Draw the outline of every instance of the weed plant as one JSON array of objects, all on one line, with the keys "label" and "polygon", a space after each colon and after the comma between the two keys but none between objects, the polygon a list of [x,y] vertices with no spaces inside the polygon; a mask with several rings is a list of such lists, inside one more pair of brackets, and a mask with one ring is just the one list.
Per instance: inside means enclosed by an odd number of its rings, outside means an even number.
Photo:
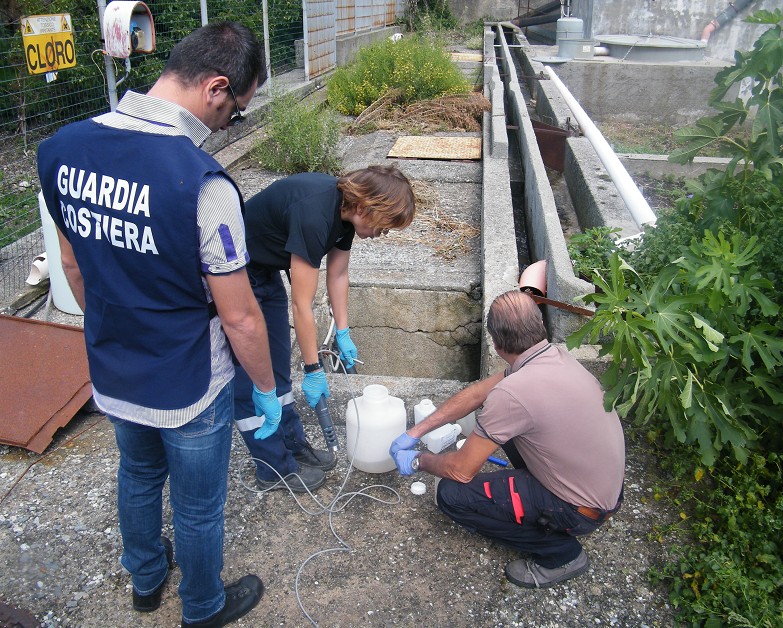
[{"label": "weed plant", "polygon": [[783,481],[780,455],[774,452],[752,454],[746,465],[739,469],[727,460],[719,461],[714,467],[706,469],[693,460],[693,454],[681,448],[662,452],[661,459],[667,472],[671,473],[671,480],[654,494],[657,499],[668,499],[683,508],[678,525],[655,531],[654,536],[662,543],[680,542],[695,539],[694,543],[668,548],[668,558],[663,565],[651,569],[651,583],[669,585],[671,602],[688,624],[696,626],[778,627],[783,613],[783,600],[779,586],[783,579],[783,563],[780,552],[780,539],[783,534]]},{"label": "weed plant", "polygon": [[406,23],[409,31],[413,32],[428,33],[439,31],[444,31],[456,28],[458,24],[456,19],[453,15],[446,0],[409,0],[405,18]]},{"label": "weed plant", "polygon": [[469,92],[470,86],[457,66],[452,62],[444,48],[435,42],[416,36],[408,36],[396,42],[387,40],[361,50],[352,64],[336,70],[327,86],[327,95],[330,106],[347,115],[358,115],[371,104],[391,90],[399,90],[398,102],[404,104],[416,101]]},{"label": "weed plant", "polygon": [[[771,25],[748,53],[737,52],[735,64],[718,72],[709,102],[718,112],[675,134],[683,144],[669,159],[685,163],[706,149],[720,148],[732,157],[725,171],[711,170],[688,186],[689,194],[680,200],[673,211],[662,214],[634,253],[613,252],[607,269],[591,275],[602,291],[585,298],[597,305],[595,317],[568,339],[568,347],[601,340],[601,353],[612,357],[603,379],[606,405],[645,429],[665,450],[662,459],[687,461],[678,469],[676,498],[689,536],[681,547],[666,547],[670,565],[652,572],[654,579],[670,585],[670,598],[685,624],[704,626],[780,626],[783,615],[783,489],[780,460],[783,449],[783,298],[778,288],[783,272],[783,164],[780,158],[783,146],[783,11],[758,11],[746,21]],[[728,91],[746,77],[753,81],[749,100],[722,101]],[[735,131],[748,117],[755,110],[750,139],[737,139]]]},{"label": "weed plant", "polygon": [[300,101],[292,94],[274,96],[271,101],[265,129],[265,136],[254,147],[251,154],[264,168],[291,174],[301,172],[316,172],[337,173],[342,166],[337,152],[341,124],[335,113],[327,108]]},{"label": "weed plant", "polygon": [[567,249],[574,268],[574,272],[576,276],[589,279],[593,273],[608,269],[610,256],[618,250],[615,241],[615,236],[622,230],[605,226],[587,229],[582,233],[574,234],[570,239],[567,245]]}]

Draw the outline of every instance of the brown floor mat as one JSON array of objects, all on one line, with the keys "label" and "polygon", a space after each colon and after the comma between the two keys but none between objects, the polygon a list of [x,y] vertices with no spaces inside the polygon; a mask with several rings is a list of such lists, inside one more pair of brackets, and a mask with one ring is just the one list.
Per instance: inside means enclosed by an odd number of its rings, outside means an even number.
[{"label": "brown floor mat", "polygon": [[398,138],[387,157],[447,160],[481,160],[481,138],[468,136],[451,137],[431,136],[403,136]]},{"label": "brown floor mat", "polygon": [[46,449],[57,429],[67,424],[92,395],[83,332],[81,328],[15,317],[0,315],[0,352],[2,356],[2,373],[0,377],[0,442],[25,448],[40,454]]},{"label": "brown floor mat", "polygon": [[451,52],[450,55],[451,60],[457,62],[463,61],[466,62],[483,62],[483,55],[480,53],[467,53]]}]

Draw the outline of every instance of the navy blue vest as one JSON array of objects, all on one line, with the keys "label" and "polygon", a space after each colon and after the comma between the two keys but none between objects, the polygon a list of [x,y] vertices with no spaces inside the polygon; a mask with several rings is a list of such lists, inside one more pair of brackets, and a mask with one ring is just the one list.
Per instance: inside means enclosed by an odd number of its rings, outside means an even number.
[{"label": "navy blue vest", "polygon": [[211,374],[208,307],[202,281],[197,220],[197,199],[202,180],[211,173],[222,173],[230,180],[220,165],[185,137],[174,137],[108,128],[88,120],[67,126],[39,146],[38,165],[44,197],[50,214],[73,248],[85,285],[85,335],[91,379],[99,393],[149,408],[171,410],[191,406],[207,392]]}]

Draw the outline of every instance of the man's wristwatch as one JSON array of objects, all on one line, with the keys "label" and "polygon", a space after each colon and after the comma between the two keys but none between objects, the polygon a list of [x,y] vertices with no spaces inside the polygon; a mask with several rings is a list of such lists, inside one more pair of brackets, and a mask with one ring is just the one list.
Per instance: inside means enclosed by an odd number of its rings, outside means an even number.
[{"label": "man's wristwatch", "polygon": [[411,462],[411,467],[414,472],[418,472],[419,471],[420,463],[420,454],[418,454]]},{"label": "man's wristwatch", "polygon": [[303,366],[305,374],[306,373],[311,373],[316,371],[322,368],[322,364],[320,360],[315,363],[311,364],[304,364]]}]

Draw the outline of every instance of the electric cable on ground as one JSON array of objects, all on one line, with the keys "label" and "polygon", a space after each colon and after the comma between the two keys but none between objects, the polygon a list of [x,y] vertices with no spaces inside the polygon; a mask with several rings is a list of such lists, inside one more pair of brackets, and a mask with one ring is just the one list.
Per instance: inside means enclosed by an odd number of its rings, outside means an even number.
[{"label": "electric cable on ground", "polygon": [[[335,530],[332,515],[345,509],[353,499],[361,496],[388,505],[395,505],[401,503],[400,494],[394,489],[386,485],[376,484],[365,487],[358,491],[343,493],[352,469],[361,427],[358,405],[353,393],[349,403],[353,403],[357,416],[357,432],[351,457],[346,474],[334,498],[326,505],[320,502],[313,494],[297,474],[288,474],[298,477],[306,491],[318,506],[318,510],[310,510],[303,505],[281,474],[265,461],[254,457],[248,458],[244,464],[252,467],[252,462],[259,462],[264,464],[277,475],[293,497],[301,510],[307,514],[315,516],[328,513],[330,530],[340,546],[320,550],[312,554],[300,564],[295,577],[295,596],[300,609],[304,615],[312,625],[317,627],[318,624],[305,609],[299,591],[299,579],[304,568],[312,559],[328,553],[343,552],[354,552],[353,548],[344,541]],[[371,495],[365,492],[375,488],[385,489],[395,496],[397,500],[387,500]],[[273,489],[258,489],[245,480],[240,469],[240,483],[249,491],[259,494],[265,493]],[[350,383],[350,378],[344,366],[337,355],[338,361],[344,374]],[[328,349],[322,348],[318,353],[325,353],[335,357],[336,353]],[[353,392],[349,383],[349,393]]]}]

